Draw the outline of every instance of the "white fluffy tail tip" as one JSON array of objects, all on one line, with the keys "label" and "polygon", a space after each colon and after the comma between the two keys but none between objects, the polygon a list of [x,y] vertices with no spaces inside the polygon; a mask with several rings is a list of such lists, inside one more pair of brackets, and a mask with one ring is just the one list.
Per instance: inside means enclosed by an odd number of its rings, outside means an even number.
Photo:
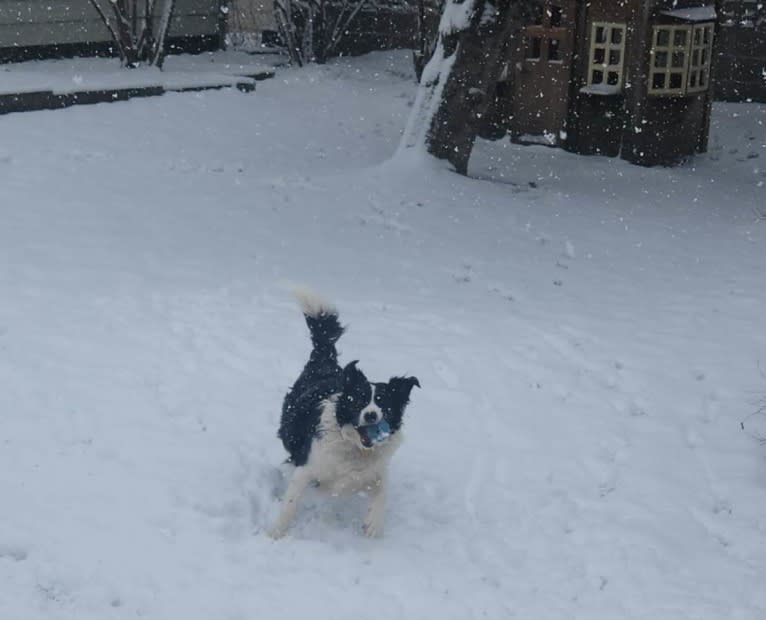
[{"label": "white fluffy tail tip", "polygon": [[308,316],[316,317],[322,314],[327,314],[332,315],[337,313],[335,306],[325,300],[315,292],[307,288],[301,287],[294,287],[291,292],[298,302],[303,313]]}]

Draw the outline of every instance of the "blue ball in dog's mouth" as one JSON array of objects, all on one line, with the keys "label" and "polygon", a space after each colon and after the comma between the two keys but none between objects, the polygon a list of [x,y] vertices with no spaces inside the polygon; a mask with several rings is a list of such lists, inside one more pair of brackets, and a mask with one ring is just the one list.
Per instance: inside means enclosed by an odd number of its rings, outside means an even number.
[{"label": "blue ball in dog's mouth", "polygon": [[390,427],[386,420],[382,420],[375,424],[367,425],[358,427],[357,430],[360,436],[362,444],[366,447],[372,447],[375,443],[379,443],[389,437],[391,433]]}]

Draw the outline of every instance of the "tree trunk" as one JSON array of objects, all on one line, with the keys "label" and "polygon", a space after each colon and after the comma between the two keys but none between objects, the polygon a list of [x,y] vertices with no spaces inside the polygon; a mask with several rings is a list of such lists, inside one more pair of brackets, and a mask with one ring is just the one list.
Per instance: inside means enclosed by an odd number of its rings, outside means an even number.
[{"label": "tree trunk", "polygon": [[507,46],[513,32],[527,22],[530,0],[498,0],[494,3],[488,0],[447,0],[439,26],[439,38],[432,58],[424,68],[414,107],[399,149],[423,148],[435,157],[449,161],[459,173],[466,174],[471,151],[484,119],[485,112],[492,101],[499,77],[506,60]]},{"label": "tree trunk", "polygon": [[164,63],[167,50],[166,47],[166,41],[175,7],[175,0],[165,0],[160,12],[158,25],[156,31],[156,37],[154,40],[154,47],[150,60],[151,63],[161,69]]},{"label": "tree trunk", "polygon": [[287,49],[291,64],[298,66],[303,66],[303,56],[299,47],[299,43],[296,34],[293,12],[292,0],[274,0],[274,10],[275,20],[280,34]]},{"label": "tree trunk", "polygon": [[[143,0],[143,6],[139,0],[88,0],[108,30],[119,53],[123,65],[127,67],[137,67],[142,63],[148,63],[161,68],[166,54],[165,43],[175,7],[175,0]],[[155,10],[157,6],[161,6],[159,13]]]}]

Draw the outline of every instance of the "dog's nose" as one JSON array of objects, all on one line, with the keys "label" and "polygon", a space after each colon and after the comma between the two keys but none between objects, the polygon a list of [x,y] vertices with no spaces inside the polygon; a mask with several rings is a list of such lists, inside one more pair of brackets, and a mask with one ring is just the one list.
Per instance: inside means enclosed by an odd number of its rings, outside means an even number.
[{"label": "dog's nose", "polygon": [[372,411],[367,411],[366,413],[365,411],[363,418],[365,422],[369,424],[374,423],[377,421],[377,416],[376,412]]}]

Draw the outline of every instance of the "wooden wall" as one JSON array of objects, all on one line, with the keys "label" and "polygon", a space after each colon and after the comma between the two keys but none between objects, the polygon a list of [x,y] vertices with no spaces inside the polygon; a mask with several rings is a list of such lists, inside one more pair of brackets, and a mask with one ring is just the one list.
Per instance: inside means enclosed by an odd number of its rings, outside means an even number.
[{"label": "wooden wall", "polygon": [[[108,32],[88,0],[0,0],[0,48],[8,48],[105,43],[110,40]],[[176,0],[176,10],[169,34],[170,37],[192,37],[215,36],[219,34],[219,0]]]}]

